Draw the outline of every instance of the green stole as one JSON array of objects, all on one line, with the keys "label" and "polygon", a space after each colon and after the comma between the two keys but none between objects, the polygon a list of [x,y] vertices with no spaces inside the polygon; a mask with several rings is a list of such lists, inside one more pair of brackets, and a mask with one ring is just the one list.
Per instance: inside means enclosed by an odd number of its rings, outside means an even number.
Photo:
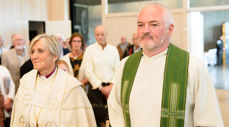
[{"label": "green stole", "polygon": [[[166,59],[164,75],[163,88],[162,100],[161,111],[161,115],[160,126],[163,127],[183,127],[184,125],[185,109],[186,99],[187,83],[188,75],[189,53],[181,49],[180,49],[172,44],[170,44],[167,52]],[[131,91],[133,84],[138,68],[142,55],[142,50],[130,56],[127,60],[124,66],[121,83],[121,102],[123,111],[123,115],[125,120],[125,126],[127,127],[131,127],[130,117],[129,112],[129,100]]]}]

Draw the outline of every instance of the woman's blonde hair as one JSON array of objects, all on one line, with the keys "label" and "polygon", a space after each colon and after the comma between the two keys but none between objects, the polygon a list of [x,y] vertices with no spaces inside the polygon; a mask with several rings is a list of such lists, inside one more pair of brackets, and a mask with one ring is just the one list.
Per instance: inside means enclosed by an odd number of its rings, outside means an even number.
[{"label": "woman's blonde hair", "polygon": [[67,68],[69,72],[69,68],[67,62],[66,62],[63,60],[58,60],[56,64],[57,65],[59,65],[64,64]]},{"label": "woman's blonde hair", "polygon": [[59,57],[60,57],[60,56],[62,49],[60,44],[56,37],[52,35],[42,34],[40,34],[38,35],[32,39],[32,40],[29,46],[30,52],[31,54],[31,49],[34,44],[38,41],[41,40],[44,45],[44,47],[48,49],[52,55]]}]

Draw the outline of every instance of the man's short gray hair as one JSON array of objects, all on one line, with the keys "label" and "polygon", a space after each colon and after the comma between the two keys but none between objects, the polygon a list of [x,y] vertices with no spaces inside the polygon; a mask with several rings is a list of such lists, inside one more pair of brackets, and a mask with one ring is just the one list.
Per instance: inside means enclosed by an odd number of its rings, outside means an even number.
[{"label": "man's short gray hair", "polygon": [[151,3],[153,4],[148,4],[143,7],[144,9],[144,7],[149,6],[151,7],[163,9],[163,15],[164,13],[163,17],[166,24],[166,27],[169,27],[170,24],[173,24],[173,18],[171,12],[163,5],[159,3]]},{"label": "man's short gray hair", "polygon": [[31,52],[32,45],[33,46],[37,41],[41,40],[43,43],[45,48],[46,48],[50,51],[52,55],[60,57],[61,51],[61,46],[59,42],[55,36],[51,35],[43,34],[39,34],[41,35],[38,35],[34,38],[32,40],[29,46]]},{"label": "man's short gray hair", "polygon": [[169,27],[170,24],[173,24],[173,18],[171,13],[167,8],[163,8],[165,9],[164,18],[167,24],[166,23],[167,27]]}]

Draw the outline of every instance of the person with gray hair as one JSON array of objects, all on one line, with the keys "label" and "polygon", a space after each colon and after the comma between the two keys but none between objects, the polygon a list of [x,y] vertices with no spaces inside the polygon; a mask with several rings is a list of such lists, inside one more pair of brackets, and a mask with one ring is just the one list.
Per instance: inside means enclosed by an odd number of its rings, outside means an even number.
[{"label": "person with gray hair", "polygon": [[61,46],[61,53],[60,58],[61,58],[65,55],[70,52],[69,48],[66,46],[64,40],[65,42],[65,37],[63,35],[59,34],[55,36],[58,40]]},{"label": "person with gray hair", "polygon": [[13,34],[12,37],[12,41],[14,48],[10,49],[10,50],[3,53],[2,56],[2,65],[6,67],[9,70],[15,85],[15,93],[16,93],[19,86],[20,74],[20,68],[24,63],[26,61],[29,59],[29,55],[26,48],[25,43],[26,43],[24,38],[23,35],[19,34]]},{"label": "person with gray hair", "polygon": [[42,34],[35,37],[32,41],[29,47],[30,49],[30,55],[34,68],[33,70],[27,73],[21,78],[20,82],[20,86],[15,98],[12,115],[11,123],[11,127],[30,126],[44,126],[67,127],[71,126],[86,127],[95,127],[96,125],[94,116],[92,108],[90,103],[84,91],[81,87],[81,83],[75,78],[57,67],[56,64],[60,56],[61,51],[61,47],[58,41],[54,36],[50,36],[45,34]]},{"label": "person with gray hair", "polygon": [[140,40],[141,39],[137,38],[137,34],[135,32],[132,36],[132,40],[133,44],[128,46],[125,50],[123,55],[123,59],[124,58],[132,54],[141,50],[141,48],[139,44],[140,44]]},{"label": "person with gray hair", "polygon": [[139,13],[137,21],[137,35],[140,39],[140,45],[143,49],[122,60],[114,79],[114,84],[108,100],[108,106],[111,125],[113,127],[192,127],[224,127],[223,122],[215,90],[206,67],[200,60],[195,57],[190,55],[187,51],[181,49],[171,43],[171,38],[174,28],[171,13],[161,5],[157,4],[151,4],[144,7]]},{"label": "person with gray hair", "polygon": [[128,41],[127,43],[127,40],[125,36],[121,36],[121,40],[120,38],[121,42],[121,43],[118,44],[117,47],[119,53],[120,59],[121,60],[122,59],[126,48],[131,45]]}]

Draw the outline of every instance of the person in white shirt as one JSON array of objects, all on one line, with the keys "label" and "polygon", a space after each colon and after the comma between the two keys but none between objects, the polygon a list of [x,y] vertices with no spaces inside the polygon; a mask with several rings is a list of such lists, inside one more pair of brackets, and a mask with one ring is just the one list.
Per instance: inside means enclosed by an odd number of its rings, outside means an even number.
[{"label": "person in white shirt", "polygon": [[137,21],[137,34],[140,39],[140,44],[143,50],[136,53],[124,59],[121,64],[115,76],[113,87],[108,100],[108,106],[111,125],[113,127],[163,127],[167,126],[174,127],[224,127],[223,122],[215,90],[208,73],[207,69],[203,63],[195,57],[191,56],[188,52],[181,49],[170,43],[174,27],[171,14],[168,10],[161,5],[157,4],[151,4],[145,6],[139,13]]},{"label": "person in white shirt", "polygon": [[5,119],[4,120],[5,127],[9,127],[11,114],[13,102],[15,94],[15,85],[11,77],[10,73],[6,67],[0,65],[0,89],[2,94],[4,98],[4,111],[3,109]]},{"label": "person in white shirt", "polygon": [[57,39],[53,36],[42,34],[36,36],[32,41],[30,45],[30,55],[34,68],[33,70],[25,74],[20,80],[20,86],[16,95],[13,107],[11,122],[11,127],[76,127],[96,127],[96,123],[91,105],[85,93],[80,85],[82,84],[75,78],[71,75],[61,69],[57,67],[56,63],[60,56],[61,52],[61,47]]},{"label": "person in white shirt", "polygon": [[88,46],[85,52],[82,64],[86,64],[85,70],[85,74],[89,81],[92,87],[92,89],[88,91],[88,97],[92,105],[95,115],[97,123],[97,126],[104,126],[105,121],[108,119],[107,102],[106,98],[109,96],[110,91],[112,87],[112,81],[114,77],[114,75],[119,64],[119,55],[116,47],[111,45],[106,42],[107,35],[107,31],[105,30],[104,26],[100,25],[95,28],[95,35],[96,41],[93,45]]}]

